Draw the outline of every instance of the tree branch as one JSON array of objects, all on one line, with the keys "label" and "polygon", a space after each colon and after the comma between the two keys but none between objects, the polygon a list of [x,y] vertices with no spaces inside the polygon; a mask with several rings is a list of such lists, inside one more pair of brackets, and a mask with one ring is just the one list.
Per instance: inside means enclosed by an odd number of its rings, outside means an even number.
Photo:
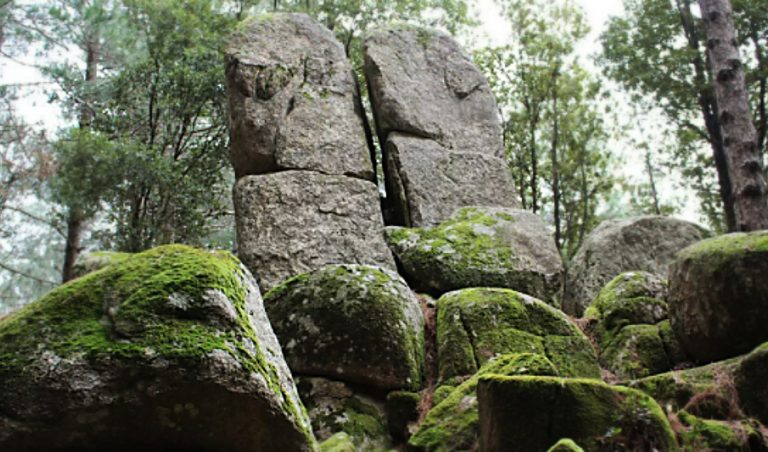
[{"label": "tree branch", "polygon": [[31,279],[43,284],[47,284],[53,286],[59,285],[58,283],[37,277],[22,271],[13,268],[9,266],[2,262],[0,262],[0,269],[3,269],[9,272],[26,278]]}]

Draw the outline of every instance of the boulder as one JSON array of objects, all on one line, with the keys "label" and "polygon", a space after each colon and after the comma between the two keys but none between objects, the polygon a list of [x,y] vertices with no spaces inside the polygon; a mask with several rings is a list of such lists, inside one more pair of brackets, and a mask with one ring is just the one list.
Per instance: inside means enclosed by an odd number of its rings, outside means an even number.
[{"label": "boulder", "polygon": [[122,262],[132,255],[131,253],[104,251],[95,251],[81,254],[76,261],[73,271],[76,278],[94,272],[110,265]]},{"label": "boulder", "polygon": [[477,390],[480,416],[480,451],[504,451],[519,450],[524,451],[545,450],[562,438],[570,438],[586,450],[649,450],[672,451],[678,450],[674,434],[664,413],[655,401],[641,392],[618,386],[610,386],[598,380],[572,379],[536,376],[514,376],[486,375],[480,379]]},{"label": "boulder", "polygon": [[[352,446],[351,451],[388,450],[392,447],[387,431],[385,412],[383,403],[375,398],[357,391],[346,383],[315,377],[297,377],[299,393],[311,420],[314,434],[318,440],[323,442],[323,450],[327,449],[329,445],[337,442],[341,444],[347,443],[335,435],[342,433]],[[330,440],[336,436],[335,442]]]},{"label": "boulder", "polygon": [[584,450],[579,446],[571,439],[562,439],[559,441],[549,449],[548,448],[547,452],[584,452]]},{"label": "boulder", "polygon": [[241,178],[235,185],[234,195],[239,257],[251,270],[264,290],[268,290],[284,279],[332,264],[365,264],[394,269],[395,263],[383,237],[383,226],[377,188],[372,182],[341,176],[326,175],[310,171],[286,171],[278,173]]},{"label": "boulder", "polygon": [[364,44],[364,67],[379,138],[383,148],[385,179],[392,224],[418,227],[435,225],[446,219],[458,208],[470,205],[517,207],[518,202],[513,183],[504,160],[501,125],[495,100],[487,81],[468,56],[450,36],[438,31],[408,26],[394,26],[368,34]]},{"label": "boulder", "polygon": [[679,436],[682,448],[687,451],[733,451],[760,452],[768,450],[768,434],[763,426],[757,421],[750,419],[746,419],[735,421],[725,421],[702,419],[685,411],[677,413],[681,428]]},{"label": "boulder", "polygon": [[437,303],[437,338],[439,383],[451,384],[458,380],[475,374],[481,366],[495,356],[513,353],[535,353],[546,357],[552,362],[561,376],[599,378],[600,372],[595,352],[586,336],[560,311],[530,296],[506,289],[486,288],[474,288],[451,292],[442,296]]},{"label": "boulder", "polygon": [[420,416],[419,407],[421,403],[421,394],[416,392],[406,391],[393,391],[387,394],[386,403],[387,423],[391,437],[400,442],[405,442],[412,435]]},{"label": "boulder", "polygon": [[547,301],[553,300],[555,293],[559,291],[562,281],[563,268],[560,255],[546,226],[537,215],[522,210],[486,207],[467,207],[459,210],[448,220],[433,228],[414,228],[386,227],[386,238],[406,279],[415,290],[436,294],[440,294],[458,289],[474,287],[497,287],[513,289]]},{"label": "boulder", "polygon": [[743,359],[739,363],[734,372],[736,389],[743,408],[747,413],[757,418],[763,423],[768,424],[768,342],[758,347]]},{"label": "boulder", "polygon": [[220,451],[313,450],[315,446],[310,424],[265,313],[257,285],[246,268],[227,252],[208,252],[174,244],[137,254],[95,273],[80,278],[62,286],[0,322],[0,449],[12,451],[67,450],[201,450]]},{"label": "boulder", "polygon": [[542,375],[557,376],[557,371],[554,366],[548,359],[541,355],[523,353],[500,356],[488,362],[473,376],[453,390],[441,401],[432,407],[407,445],[416,450],[425,450],[435,452],[468,451],[477,450],[479,427],[476,388],[481,377],[489,374],[514,375]]},{"label": "boulder", "polygon": [[304,14],[273,13],[261,15],[244,21],[234,33],[226,50],[226,73],[231,135],[231,157],[237,178],[289,169],[310,170],[336,175],[347,175],[373,181],[373,168],[355,75],[343,47],[330,31]]},{"label": "boulder", "polygon": [[671,325],[684,349],[697,361],[708,362],[731,357],[748,352],[755,347],[768,340],[768,280],[765,276],[768,271],[768,230],[759,232],[730,234],[706,240],[691,246],[680,252],[670,270],[669,308]]},{"label": "boulder", "polygon": [[607,283],[621,273],[631,271],[644,271],[660,275],[666,275],[668,267],[674,259],[677,252],[689,245],[701,240],[707,236],[707,231],[692,223],[668,217],[654,216],[646,216],[619,220],[611,220],[601,223],[585,240],[578,252],[567,266],[562,304],[563,309],[566,313],[580,317],[587,306]]},{"label": "boulder", "polygon": [[434,226],[449,218],[456,209],[467,206],[502,206],[511,208],[518,207],[519,203],[509,170],[504,160],[484,153],[450,151],[431,139],[410,136],[399,132],[393,132],[388,135],[383,149],[387,194],[387,206],[391,224],[419,227]]},{"label": "boulder", "polygon": [[638,324],[655,324],[668,318],[668,308],[666,300],[668,287],[668,282],[659,275],[641,271],[633,271],[620,274],[611,280],[597,295],[585,312],[586,318],[598,320],[605,330],[614,330],[625,325]]},{"label": "boulder", "polygon": [[670,370],[672,366],[666,351],[657,326],[644,324],[625,326],[605,339],[601,346],[600,361],[602,365],[620,379],[633,379],[661,373]]},{"label": "boulder", "polygon": [[289,367],[297,375],[321,376],[382,389],[419,389],[424,361],[424,320],[419,303],[404,281],[395,273],[381,268],[356,265],[335,265],[291,278],[265,294],[265,305],[276,334],[282,345]]}]

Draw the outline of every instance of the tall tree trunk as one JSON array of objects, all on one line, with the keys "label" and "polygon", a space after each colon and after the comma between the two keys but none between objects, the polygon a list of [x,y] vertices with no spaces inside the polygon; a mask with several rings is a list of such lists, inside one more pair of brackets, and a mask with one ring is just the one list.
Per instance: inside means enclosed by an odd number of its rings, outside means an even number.
[{"label": "tall tree trunk", "polygon": [[650,152],[646,152],[645,157],[645,162],[646,170],[648,174],[649,182],[649,186],[651,194],[654,211],[655,215],[661,215],[661,211],[659,202],[658,197],[658,193],[656,187],[654,175],[654,169],[651,161],[651,157]]},{"label": "tall tree trunk", "polygon": [[707,46],[712,69],[714,87],[719,109],[718,114],[722,131],[733,195],[737,230],[748,231],[768,228],[768,205],[766,197],[766,188],[758,146],[757,133],[750,113],[749,102],[743,65],[740,59],[730,0],[698,0],[707,34]]},{"label": "tall tree trunk", "polygon": [[562,236],[560,210],[561,195],[560,188],[560,181],[558,155],[559,136],[558,99],[558,88],[559,68],[557,65],[553,71],[552,100],[553,127],[550,154],[552,169],[553,210],[555,230],[555,240],[558,251],[562,249]]},{"label": "tall tree trunk", "polygon": [[693,56],[691,61],[694,71],[695,84],[697,88],[697,101],[704,121],[713,155],[718,181],[720,198],[723,204],[723,210],[727,231],[736,231],[736,222],[732,186],[728,169],[719,121],[717,115],[717,103],[713,91],[707,80],[707,64],[702,58],[700,52],[700,41],[691,9],[691,0],[676,0],[676,5],[680,15],[681,23],[690,50]]},{"label": "tall tree trunk", "polygon": [[[81,241],[85,220],[79,209],[70,206],[67,221],[67,237],[66,241],[64,262],[62,270],[62,281],[67,282],[74,278],[74,265],[78,258],[82,250]],[[86,68],[85,81],[87,85],[93,85],[97,78],[98,64],[98,38],[92,37],[86,44]],[[82,129],[87,129],[91,127],[94,116],[93,107],[89,104],[90,96],[86,95],[83,101],[80,109],[79,126]],[[86,93],[93,87],[87,86]]]}]

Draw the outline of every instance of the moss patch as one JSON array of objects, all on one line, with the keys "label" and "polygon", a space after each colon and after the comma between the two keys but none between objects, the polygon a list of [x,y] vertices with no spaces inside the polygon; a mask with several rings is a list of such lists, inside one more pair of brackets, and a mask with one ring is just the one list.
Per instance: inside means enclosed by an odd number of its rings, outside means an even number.
[{"label": "moss patch", "polygon": [[561,439],[546,452],[584,452],[584,450],[579,446],[571,439]]}]

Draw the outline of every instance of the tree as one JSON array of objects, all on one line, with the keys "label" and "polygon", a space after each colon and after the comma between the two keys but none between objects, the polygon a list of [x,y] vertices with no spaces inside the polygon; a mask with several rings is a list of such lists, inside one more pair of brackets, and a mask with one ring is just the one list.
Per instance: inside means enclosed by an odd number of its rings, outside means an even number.
[{"label": "tree", "polygon": [[[601,38],[603,46],[602,62],[607,75],[632,92],[634,100],[643,105],[650,111],[660,111],[675,126],[677,145],[669,151],[674,158],[675,165],[698,194],[704,211],[714,229],[734,230],[736,226],[731,183],[723,143],[717,105],[712,83],[702,24],[694,14],[691,0],[624,0],[626,15],[612,18]],[[768,119],[765,114],[766,86],[768,76],[763,55],[768,27],[768,0],[734,0],[734,6],[739,32],[738,41],[756,57],[745,61],[753,109],[759,113],[755,115],[758,130],[766,130]],[[701,143],[706,143],[710,150],[708,154],[703,151]]]},{"label": "tree", "polygon": [[707,35],[707,45],[718,108],[718,114],[732,187],[736,224],[736,228],[741,231],[748,231],[768,228],[768,205],[761,158],[758,147],[757,131],[753,123],[750,111],[744,71],[739,52],[733,20],[730,0],[699,0],[702,15]]}]

